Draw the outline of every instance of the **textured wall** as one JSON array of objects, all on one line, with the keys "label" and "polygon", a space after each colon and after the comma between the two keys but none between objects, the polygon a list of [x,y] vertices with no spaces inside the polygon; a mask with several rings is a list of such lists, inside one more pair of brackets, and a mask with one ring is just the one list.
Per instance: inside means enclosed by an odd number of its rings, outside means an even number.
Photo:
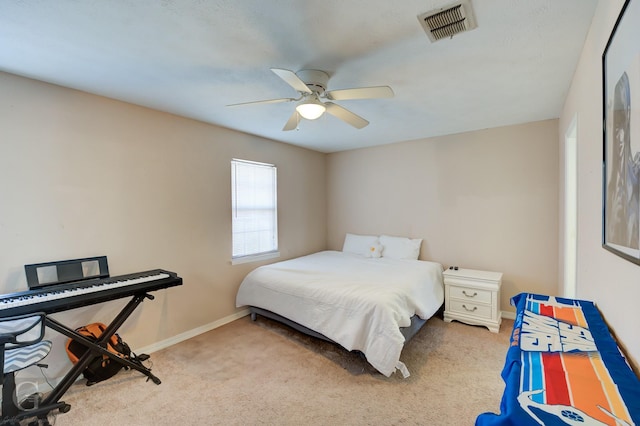
[{"label": "textured wall", "polygon": [[640,311],[637,307],[637,302],[640,298],[640,266],[625,260],[602,248],[602,163],[603,159],[602,120],[602,54],[623,2],[601,2],[598,6],[560,121],[559,131],[562,139],[572,120],[577,117],[578,175],[578,212],[577,235],[578,242],[577,265],[577,297],[594,300],[637,368],[640,364],[640,336],[637,326],[640,322]]},{"label": "textured wall", "polygon": [[538,122],[331,154],[328,158],[328,248],[341,249],[346,232],[366,234],[389,234],[424,239],[420,258],[462,267],[504,272],[501,309],[510,311],[509,298],[522,291],[557,294],[558,221],[558,156],[557,119]]},{"label": "textured wall", "polygon": [[[241,280],[256,263],[231,266],[230,160],[235,157],[278,165],[279,241],[283,259],[324,249],[326,242],[325,192],[325,159],[323,154],[216,127],[199,122],[7,74],[0,74],[0,293],[27,290],[23,264],[103,255],[107,255],[112,276],[156,268],[176,271],[184,280],[184,286],[154,293],[155,301],[145,301],[120,331],[134,347],[146,346],[235,314],[235,293]],[[109,322],[125,302],[121,300],[55,315],[71,326],[79,326],[92,321]],[[54,353],[66,358],[62,351],[63,339],[56,339]]]}]

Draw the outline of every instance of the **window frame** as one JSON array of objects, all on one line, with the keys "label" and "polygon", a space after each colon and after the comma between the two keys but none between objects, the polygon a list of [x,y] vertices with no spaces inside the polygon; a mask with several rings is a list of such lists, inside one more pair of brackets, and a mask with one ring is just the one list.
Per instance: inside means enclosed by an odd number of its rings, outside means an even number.
[{"label": "window frame", "polygon": [[[278,215],[277,192],[277,168],[274,164],[234,158],[231,161],[231,211],[232,219],[231,264],[234,265],[276,258],[280,256],[278,236]],[[272,211],[273,215],[273,222],[272,227],[273,249],[238,255],[234,255],[235,250],[234,248],[236,241],[236,229],[237,195],[236,177],[237,173],[236,165],[244,165],[255,166],[263,168],[268,168],[272,170],[272,183],[273,199],[271,200],[273,207]]]}]

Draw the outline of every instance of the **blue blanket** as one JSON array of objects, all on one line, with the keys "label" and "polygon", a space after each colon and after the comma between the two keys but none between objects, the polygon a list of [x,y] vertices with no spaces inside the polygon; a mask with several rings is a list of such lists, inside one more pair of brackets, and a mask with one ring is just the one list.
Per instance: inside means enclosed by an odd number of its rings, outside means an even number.
[{"label": "blue blanket", "polygon": [[498,425],[502,426],[511,425],[523,426],[532,425],[640,425],[640,381],[626,361],[598,310],[593,302],[523,293],[514,297],[511,302],[516,308],[516,317],[502,377],[506,386],[500,406],[501,414],[487,413],[481,414],[476,421],[477,426]]}]

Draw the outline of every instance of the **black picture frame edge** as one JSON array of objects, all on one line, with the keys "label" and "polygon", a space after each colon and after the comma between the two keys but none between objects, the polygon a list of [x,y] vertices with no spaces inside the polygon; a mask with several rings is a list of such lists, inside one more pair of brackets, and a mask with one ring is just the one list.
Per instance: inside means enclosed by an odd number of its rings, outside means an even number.
[{"label": "black picture frame edge", "polygon": [[606,123],[607,107],[606,66],[606,55],[613,40],[620,24],[631,1],[632,0],[625,0],[614,25],[606,44],[602,56],[602,123],[602,213],[602,231],[601,235],[602,239],[602,248],[624,259],[636,264],[640,265],[640,257],[636,258],[626,253],[616,249],[606,244],[606,212],[607,194],[606,190],[607,186],[607,132]]}]

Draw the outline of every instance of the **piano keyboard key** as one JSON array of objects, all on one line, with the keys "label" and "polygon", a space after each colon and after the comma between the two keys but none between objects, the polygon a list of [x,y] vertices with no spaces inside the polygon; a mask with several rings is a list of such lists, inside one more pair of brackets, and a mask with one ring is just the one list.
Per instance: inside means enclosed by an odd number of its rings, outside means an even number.
[{"label": "piano keyboard key", "polygon": [[123,287],[148,282],[155,281],[171,277],[166,273],[159,273],[151,275],[135,278],[112,281],[105,280],[89,286],[81,286],[39,293],[26,294],[15,297],[11,297],[4,299],[0,299],[0,312],[4,309],[6,309],[38,303],[61,299]]}]

